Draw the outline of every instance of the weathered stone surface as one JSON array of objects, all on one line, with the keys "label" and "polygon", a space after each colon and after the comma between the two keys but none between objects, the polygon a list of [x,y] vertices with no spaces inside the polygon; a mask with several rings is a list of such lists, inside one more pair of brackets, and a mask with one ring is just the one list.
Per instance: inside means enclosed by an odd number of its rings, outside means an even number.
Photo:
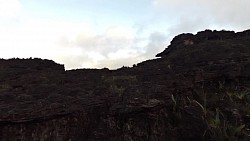
[{"label": "weathered stone surface", "polygon": [[47,141],[133,141],[163,141],[167,140],[174,141],[213,140],[226,140],[230,139],[247,140],[250,126],[249,109],[250,98],[249,94],[250,82],[250,35],[248,30],[238,33],[231,31],[215,31],[207,30],[195,34],[182,34],[175,37],[168,48],[157,56],[162,58],[144,61],[131,68],[124,67],[117,70],[101,69],[82,69],[65,71],[64,66],[49,60],[35,59],[20,59],[0,60],[0,141],[32,141],[36,140]]}]

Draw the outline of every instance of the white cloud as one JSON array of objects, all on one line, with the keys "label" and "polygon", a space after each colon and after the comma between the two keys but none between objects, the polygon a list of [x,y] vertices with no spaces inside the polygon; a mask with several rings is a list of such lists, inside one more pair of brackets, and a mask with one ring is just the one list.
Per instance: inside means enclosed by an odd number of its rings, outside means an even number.
[{"label": "white cloud", "polygon": [[14,19],[18,17],[21,12],[21,2],[20,4],[19,0],[0,0],[0,20],[5,20]]},{"label": "white cloud", "polygon": [[[87,22],[72,22],[64,20],[63,21],[43,19],[38,17],[28,17],[26,14],[24,19],[20,14],[22,6],[19,0],[0,0],[0,26],[0,50],[0,56],[4,58],[20,57],[21,58],[37,57],[42,58],[52,59],[60,63],[65,64],[67,69],[86,67],[105,67],[116,68],[122,66],[119,62],[130,59],[130,57],[134,57],[138,56],[139,49],[133,47],[135,36],[135,32],[133,28],[122,26],[113,26],[105,27],[102,32],[98,31],[94,25]],[[130,65],[134,61],[129,60],[123,65]]]},{"label": "white cloud", "polygon": [[[154,58],[155,55],[163,50],[166,42],[166,36],[162,33],[156,32],[146,36],[146,37],[137,34],[137,29],[126,27],[118,26],[113,27],[109,27],[102,33],[97,33],[89,27],[87,31],[86,30],[76,35],[76,39],[71,39],[71,46],[68,46],[69,42],[69,39],[65,39],[61,41],[61,45],[67,48],[77,48],[79,52],[78,57],[71,57],[68,55],[63,56],[65,57],[60,57],[60,61],[65,63],[67,69],[81,67],[86,68],[100,68],[107,67],[113,69],[118,68],[124,66],[131,66],[134,64],[138,63],[147,59]],[[80,63],[71,63],[73,62],[82,62]],[[72,56],[77,56],[73,54],[72,54]]]},{"label": "white cloud", "polygon": [[[21,58],[37,57],[41,58],[52,59],[60,63],[65,64],[66,69],[83,68],[100,68],[107,67],[112,69],[124,66],[131,66],[144,60],[148,59],[158,53],[156,48],[157,42],[162,42],[162,40],[156,40],[152,44],[152,36],[146,35],[141,36],[137,32],[138,29],[126,26],[113,26],[107,27],[101,32],[95,29],[94,25],[84,22],[78,22],[80,23],[72,22],[41,19],[40,19],[31,19],[20,20],[18,23],[2,26],[0,28],[0,56],[4,58],[20,57]],[[150,50],[151,55],[145,53]]]},{"label": "white cloud", "polygon": [[[162,51],[167,46],[174,36],[184,32],[195,32],[209,28],[214,29],[245,30],[250,24],[250,8],[248,8],[250,1],[246,0],[218,0],[191,0],[187,1],[183,0],[152,0],[154,4],[154,8],[149,15],[145,15],[145,20],[140,21],[132,18],[128,23],[134,23],[134,27],[132,24],[120,24],[126,22],[114,22],[123,19],[109,20],[103,20],[105,23],[98,21],[98,18],[106,19],[103,17],[96,17],[96,21],[88,20],[83,21],[79,20],[75,21],[71,21],[65,17],[65,19],[57,19],[50,18],[46,19],[46,15],[39,17],[28,15],[23,15],[27,10],[20,15],[23,8],[19,0],[0,0],[0,25],[0,41],[0,56],[5,58],[16,57],[38,57],[52,59],[60,63],[65,64],[67,69],[85,67],[92,67],[103,68],[101,67],[117,68],[123,66],[129,66],[153,57],[158,53]],[[1,23],[7,21],[6,24]]]},{"label": "white cloud", "polygon": [[212,28],[214,27],[222,29],[243,30],[249,27],[250,23],[249,18],[250,20],[250,8],[249,10],[250,0],[208,0],[190,0],[186,1],[182,0],[153,0],[155,7],[159,8],[165,12],[171,20],[175,21],[171,28],[172,29],[174,28],[180,32],[192,31],[192,32],[200,30],[206,28]]},{"label": "white cloud", "polygon": [[65,49],[59,49],[58,43],[61,38],[66,37],[70,40],[70,39],[75,38],[75,36],[84,25],[75,23],[55,21],[31,20],[27,21],[23,21],[17,24],[13,25],[6,26],[0,27],[0,51],[1,49],[0,55],[6,58],[15,57],[38,57],[52,59],[56,56],[62,54],[66,54],[71,53],[73,49],[69,50]]},{"label": "white cloud", "polygon": [[77,37],[75,44],[80,47],[86,51],[97,51],[102,54],[105,55],[106,53],[106,55],[112,51],[115,51],[121,49],[127,48],[133,44],[134,37],[133,32],[134,32],[132,28],[122,27],[108,27],[104,33],[98,34],[93,30],[88,32],[81,32]]},{"label": "white cloud", "polygon": [[[83,31],[76,35],[76,39],[71,42],[72,43],[71,47],[78,48],[85,57],[81,57],[75,58],[76,63],[78,61],[82,62],[82,65],[77,67],[91,67],[103,68],[101,67],[117,68],[123,66],[123,65],[130,66],[137,62],[137,58],[142,52],[140,47],[134,45],[138,42],[135,40],[135,36],[136,29],[126,27],[118,26],[112,27],[107,27],[103,33],[96,33],[93,29],[89,28],[88,31]],[[64,39],[60,44],[64,44],[66,39]],[[121,61],[126,63],[121,65]],[[135,61],[129,61],[133,59]],[[68,42],[65,43],[68,45]],[[67,61],[67,59],[65,60],[62,61]],[[68,69],[67,65],[66,66]]]}]

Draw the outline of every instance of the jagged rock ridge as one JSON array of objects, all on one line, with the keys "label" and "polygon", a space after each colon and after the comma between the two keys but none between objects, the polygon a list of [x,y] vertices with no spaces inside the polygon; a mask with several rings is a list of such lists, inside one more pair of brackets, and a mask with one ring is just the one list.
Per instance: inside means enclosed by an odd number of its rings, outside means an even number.
[{"label": "jagged rock ridge", "polygon": [[250,37],[249,30],[238,33],[231,31],[213,31],[207,30],[195,34],[182,34],[175,37],[168,48],[158,55],[159,58],[142,62],[131,68],[124,67],[117,70],[99,69],[84,69],[65,71],[64,66],[49,60],[33,59],[22,59],[0,60],[0,139],[4,141],[31,141],[36,140],[47,141],[51,140],[60,141],[79,141],[83,140],[90,141],[163,141],[167,140],[174,141],[213,140],[249,140],[250,116],[250,100],[249,96],[250,76]]}]

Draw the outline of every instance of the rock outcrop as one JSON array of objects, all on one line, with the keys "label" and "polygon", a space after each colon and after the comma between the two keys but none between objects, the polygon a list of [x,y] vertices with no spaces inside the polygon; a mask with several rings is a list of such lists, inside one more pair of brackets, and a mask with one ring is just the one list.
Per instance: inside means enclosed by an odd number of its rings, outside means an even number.
[{"label": "rock outcrop", "polygon": [[102,69],[82,69],[65,71],[64,66],[49,60],[35,59],[20,59],[0,60],[0,141],[32,141],[36,140],[45,141],[143,141],[167,141],[222,140],[249,140],[250,118],[250,89],[250,30],[237,33],[230,31],[216,31],[206,30],[195,34],[182,34],[175,37],[167,49],[157,55],[159,58],[142,62],[131,68],[124,67],[116,70]]},{"label": "rock outcrop", "polygon": [[184,45],[189,45],[198,44],[209,41],[217,41],[222,40],[233,39],[235,40],[248,37],[250,34],[250,30],[248,30],[241,32],[236,33],[233,31],[228,31],[222,30],[224,31],[219,31],[213,30],[215,31],[209,30],[204,30],[206,31],[201,31],[194,35],[190,33],[184,33],[177,36],[172,40],[170,45],[162,52],[156,55],[156,57],[164,57],[170,52],[172,52],[172,50],[178,50],[178,47]]}]

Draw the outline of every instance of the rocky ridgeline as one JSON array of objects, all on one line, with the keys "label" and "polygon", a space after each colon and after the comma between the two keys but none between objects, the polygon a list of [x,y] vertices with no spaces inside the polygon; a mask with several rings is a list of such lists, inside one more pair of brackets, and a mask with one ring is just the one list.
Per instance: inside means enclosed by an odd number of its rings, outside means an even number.
[{"label": "rocky ridgeline", "polygon": [[156,57],[165,57],[170,51],[178,49],[179,44],[180,45],[191,45],[198,44],[209,41],[214,41],[230,39],[235,39],[235,40],[250,36],[250,30],[242,31],[244,32],[239,32],[235,33],[234,31],[228,31],[222,30],[224,31],[219,31],[213,30],[215,31],[209,30],[204,30],[206,31],[201,31],[196,34],[196,35],[189,33],[184,33],[174,37],[169,46],[162,52],[156,55]]},{"label": "rocky ridgeline", "polygon": [[53,140],[58,141],[163,141],[224,140],[249,140],[250,118],[250,89],[250,37],[249,30],[237,33],[230,31],[217,31],[205,30],[195,34],[182,34],[175,37],[167,49],[157,55],[159,58],[142,62],[131,68],[125,67],[116,70],[102,69],[82,69],[65,71],[64,66],[49,60],[35,59],[20,59],[0,60],[0,140],[5,141],[32,141],[36,140],[47,141]]}]

